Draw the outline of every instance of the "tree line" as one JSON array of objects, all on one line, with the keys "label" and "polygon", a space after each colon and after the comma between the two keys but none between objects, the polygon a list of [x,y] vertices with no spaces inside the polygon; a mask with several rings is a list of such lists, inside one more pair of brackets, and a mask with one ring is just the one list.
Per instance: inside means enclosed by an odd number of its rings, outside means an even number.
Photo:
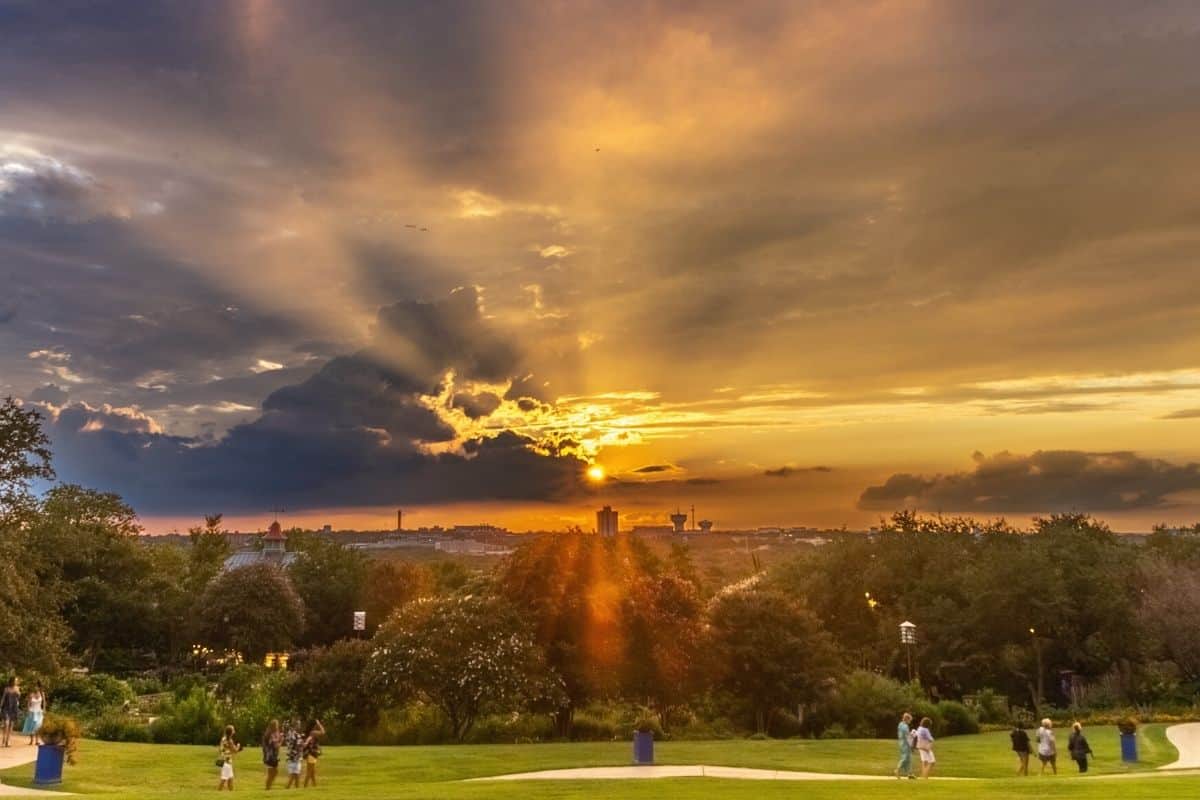
[{"label": "tree line", "polygon": [[[535,537],[492,570],[380,561],[298,530],[288,536],[298,559],[285,571],[267,563],[223,572],[228,546],[219,514],[190,530],[189,547],[148,546],[131,508],[115,495],[61,483],[36,496],[33,482],[53,480],[51,455],[36,412],[8,400],[0,414],[0,668],[51,677],[77,665],[102,673],[178,678],[200,670],[197,652],[238,652],[249,664],[276,650],[294,653],[289,676],[272,680],[293,710],[341,721],[361,734],[405,715],[434,713],[452,740],[478,736],[482,721],[509,714],[544,719],[546,736],[579,736],[605,704],[634,710],[634,724],[668,731],[725,730],[780,734],[885,734],[896,706],[925,704],[946,729],[967,730],[978,720],[1003,722],[1012,708],[1031,714],[1151,705],[1193,706],[1200,686],[1200,647],[1188,626],[1200,608],[1200,527],[1157,530],[1143,542],[1122,537],[1086,514],[1054,515],[1021,530],[1007,523],[896,513],[871,535],[841,537],[726,586],[702,578],[684,544],[659,551],[636,537],[569,534]],[[212,691],[184,689],[178,707],[198,708]],[[907,652],[898,636],[903,620],[917,625],[917,643]],[[365,609],[372,627],[360,637],[351,629],[352,612]],[[249,705],[256,693],[243,689],[226,695]]]}]

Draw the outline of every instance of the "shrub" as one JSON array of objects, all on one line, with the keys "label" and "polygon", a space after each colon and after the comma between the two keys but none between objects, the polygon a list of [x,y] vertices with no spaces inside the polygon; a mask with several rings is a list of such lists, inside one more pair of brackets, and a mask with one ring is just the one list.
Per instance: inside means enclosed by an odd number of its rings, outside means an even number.
[{"label": "shrub", "polygon": [[81,735],[80,727],[76,720],[68,716],[53,714],[46,714],[41,727],[38,731],[38,737],[43,744],[62,747],[67,764],[76,764],[76,756],[77,742]]},{"label": "shrub", "polygon": [[170,680],[166,688],[173,696],[175,700],[181,700],[187,697],[196,689],[206,689],[208,684],[206,676],[196,673],[188,673],[176,676]]},{"label": "shrub", "polygon": [[161,693],[165,691],[164,684],[158,677],[152,676],[145,677],[134,677],[128,679],[128,684],[134,695],[139,696]]},{"label": "shrub", "polygon": [[118,707],[133,699],[133,693],[126,683],[106,674],[84,675],[67,674],[61,676],[51,685],[49,693],[55,706],[69,709],[82,716],[96,716],[111,708]]},{"label": "shrub", "polygon": [[1139,723],[1133,718],[1129,716],[1126,716],[1119,720],[1118,720],[1116,724],[1121,734],[1130,735],[1135,734]]},{"label": "shrub", "polygon": [[92,738],[114,742],[133,742],[146,743],[151,741],[150,730],[148,726],[129,716],[119,711],[109,711],[88,723],[86,727],[87,734]]},{"label": "shrub", "polygon": [[825,728],[819,737],[822,739],[844,739],[849,738],[845,727],[839,723],[834,723]]},{"label": "shrub", "polygon": [[184,698],[170,703],[159,718],[150,727],[150,736],[155,743],[197,744],[214,744],[220,740],[223,726],[220,707],[212,696],[204,689],[195,688]]},{"label": "shrub", "polygon": [[850,729],[858,736],[888,738],[894,737],[900,714],[907,710],[918,720],[924,715],[936,718],[936,709],[924,701],[918,688],[869,671],[859,670],[850,673],[840,682],[834,695],[818,716],[827,722],[841,724],[843,735]]},{"label": "shrub", "polygon": [[980,728],[978,720],[966,706],[954,701],[943,700],[936,705],[937,714],[943,719],[940,734],[946,736],[972,734],[979,733]]}]

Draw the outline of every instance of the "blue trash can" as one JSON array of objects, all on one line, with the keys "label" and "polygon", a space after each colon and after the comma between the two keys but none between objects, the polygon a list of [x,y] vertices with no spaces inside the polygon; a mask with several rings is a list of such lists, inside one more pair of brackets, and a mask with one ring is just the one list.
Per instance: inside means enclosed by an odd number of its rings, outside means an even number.
[{"label": "blue trash can", "polygon": [[1123,762],[1132,763],[1138,761],[1138,757],[1136,733],[1123,733],[1120,735],[1121,743],[1121,756]]},{"label": "blue trash can", "polygon": [[64,762],[65,748],[59,745],[39,744],[34,775],[33,784],[39,786],[57,785],[61,783]]},{"label": "blue trash can", "polygon": [[652,765],[654,762],[654,744],[653,733],[649,731],[634,731],[633,747],[634,765]]}]

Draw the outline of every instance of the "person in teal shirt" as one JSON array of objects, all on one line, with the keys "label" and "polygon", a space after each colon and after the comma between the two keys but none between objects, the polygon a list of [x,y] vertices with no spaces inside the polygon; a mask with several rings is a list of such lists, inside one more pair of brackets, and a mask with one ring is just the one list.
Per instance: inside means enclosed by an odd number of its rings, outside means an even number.
[{"label": "person in teal shirt", "polygon": [[897,735],[899,754],[899,760],[894,775],[898,778],[915,778],[912,772],[912,744],[910,724],[912,720],[912,714],[905,712],[898,726]]}]

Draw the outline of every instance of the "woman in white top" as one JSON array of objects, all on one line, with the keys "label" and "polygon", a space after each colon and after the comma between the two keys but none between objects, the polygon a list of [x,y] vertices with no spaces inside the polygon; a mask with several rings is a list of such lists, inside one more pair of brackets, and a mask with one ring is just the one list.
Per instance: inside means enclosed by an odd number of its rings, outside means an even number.
[{"label": "woman in white top", "polygon": [[931,731],[932,720],[926,716],[921,721],[916,733],[916,746],[920,757],[922,778],[929,778],[934,768],[936,761],[933,749],[935,741]]},{"label": "woman in white top", "polygon": [[29,736],[29,744],[33,746],[35,737],[43,722],[46,703],[45,696],[41,683],[37,682],[27,700],[27,708],[22,730],[22,734]]},{"label": "woman in white top", "polygon": [[1053,722],[1047,718],[1042,720],[1041,724],[1036,733],[1038,758],[1041,762],[1041,774],[1044,774],[1047,764],[1051,767],[1053,774],[1057,774],[1056,758],[1057,754],[1055,736],[1053,730]]}]

